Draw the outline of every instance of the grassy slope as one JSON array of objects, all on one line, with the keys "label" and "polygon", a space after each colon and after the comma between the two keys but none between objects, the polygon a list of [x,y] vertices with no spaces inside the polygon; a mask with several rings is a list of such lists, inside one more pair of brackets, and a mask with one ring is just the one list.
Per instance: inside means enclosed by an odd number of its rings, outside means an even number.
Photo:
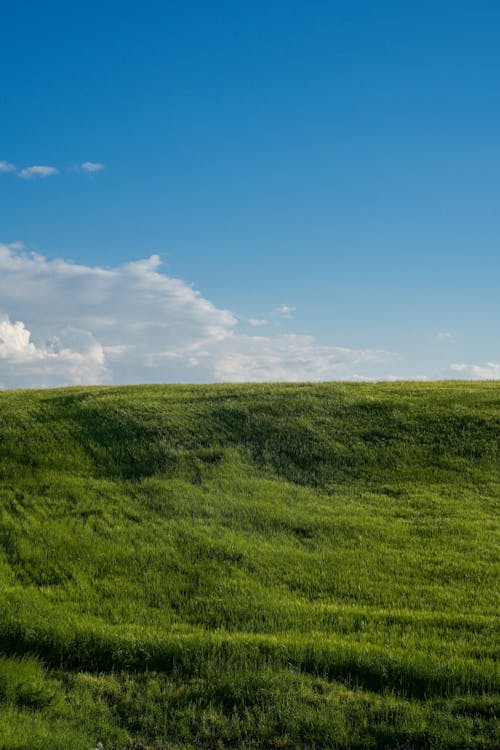
[{"label": "grassy slope", "polygon": [[98,740],[107,748],[127,748],[135,741],[153,748],[255,748],[450,747],[493,748],[499,746],[498,618],[500,467],[500,386],[493,384],[431,384],[351,385],[166,386],[72,389],[0,393],[0,652],[0,749],[91,749]]}]

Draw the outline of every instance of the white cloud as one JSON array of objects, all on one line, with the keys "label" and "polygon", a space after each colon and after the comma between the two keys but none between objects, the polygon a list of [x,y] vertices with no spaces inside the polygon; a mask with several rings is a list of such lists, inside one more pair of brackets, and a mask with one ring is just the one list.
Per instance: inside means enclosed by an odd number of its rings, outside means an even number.
[{"label": "white cloud", "polygon": [[39,178],[43,178],[58,174],[59,170],[52,166],[34,165],[24,168],[18,173],[20,177],[26,179]]},{"label": "white cloud", "polygon": [[452,364],[449,369],[455,373],[459,373],[461,377],[468,379],[495,380],[500,379],[500,363],[488,362],[482,365],[472,364]]},{"label": "white cloud", "polygon": [[438,340],[445,341],[453,341],[454,339],[454,335],[450,332],[440,331],[435,334],[435,338]]},{"label": "white cloud", "polygon": [[4,317],[0,322],[0,358],[16,360],[31,359],[36,356],[36,348],[33,343],[30,343],[30,334],[25,328],[23,322],[18,322],[11,324],[8,318]]},{"label": "white cloud", "polygon": [[219,354],[214,363],[215,379],[223,381],[241,382],[250,381],[301,381],[341,379],[355,380],[360,379],[370,379],[368,375],[359,375],[359,368],[363,369],[366,365],[385,362],[390,358],[387,352],[368,350],[355,350],[346,348],[318,345],[312,336],[289,334],[275,337],[252,337],[234,335]]},{"label": "white cloud", "polygon": [[404,375],[404,377],[400,375],[389,374],[383,378],[384,381],[397,383],[396,382],[414,381],[421,382],[419,381],[426,382],[430,380],[428,375],[421,374],[419,375]]},{"label": "white cloud", "polygon": [[16,169],[15,165],[12,164],[6,161],[0,160],[0,173],[14,172]]},{"label": "white cloud", "polygon": [[287,318],[292,318],[293,314],[296,310],[296,308],[287,304],[283,304],[275,308],[275,312],[282,317]]},{"label": "white cloud", "polygon": [[88,384],[96,382],[108,382],[109,376],[104,365],[104,352],[102,347],[89,332],[68,328],[62,330],[65,342],[56,337],[43,346],[37,346],[32,342],[30,333],[21,321],[11,322],[7,316],[0,320],[0,369],[3,379],[3,388],[7,382],[15,387],[48,386],[70,383],[75,384]]},{"label": "white cloud", "polygon": [[98,172],[104,170],[104,163],[87,161],[80,165],[80,169],[85,172],[92,173]]},{"label": "white cloud", "polygon": [[217,307],[185,282],[162,274],[158,255],[114,268],[86,266],[26,252],[18,245],[0,245],[0,365],[0,381],[7,388],[82,383],[183,382],[281,380],[371,379],[374,369],[393,358],[387,352],[318,345],[312,337],[300,335],[254,336],[241,333],[235,316],[231,311]]},{"label": "white cloud", "polygon": [[255,327],[261,327],[267,325],[268,325],[269,321],[265,319],[249,318],[247,321],[250,326]]},{"label": "white cloud", "polygon": [[[17,176],[24,179],[43,178],[59,174],[60,170],[54,166],[40,165],[33,165],[17,170],[16,166],[6,161],[2,160],[0,163],[0,173],[16,173]],[[69,169],[89,173],[96,173],[102,171],[105,167],[104,163],[98,162],[85,161],[78,166]]]}]

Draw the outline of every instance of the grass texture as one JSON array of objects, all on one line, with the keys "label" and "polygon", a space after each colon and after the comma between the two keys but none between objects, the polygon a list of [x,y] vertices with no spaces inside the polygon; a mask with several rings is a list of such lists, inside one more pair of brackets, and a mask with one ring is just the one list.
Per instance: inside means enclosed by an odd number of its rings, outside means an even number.
[{"label": "grass texture", "polygon": [[148,748],[152,750],[284,750],[374,748],[499,748],[500,384],[458,383],[331,384],[101,387],[0,393],[0,750],[74,750]]}]

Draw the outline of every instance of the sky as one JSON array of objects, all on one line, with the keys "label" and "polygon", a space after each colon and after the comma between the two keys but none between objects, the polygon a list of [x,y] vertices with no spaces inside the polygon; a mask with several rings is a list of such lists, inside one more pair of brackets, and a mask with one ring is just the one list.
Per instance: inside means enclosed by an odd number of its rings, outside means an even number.
[{"label": "sky", "polygon": [[500,95],[500,5],[497,0],[251,1],[103,0],[1,0],[0,21],[0,389],[98,383],[500,378]]}]

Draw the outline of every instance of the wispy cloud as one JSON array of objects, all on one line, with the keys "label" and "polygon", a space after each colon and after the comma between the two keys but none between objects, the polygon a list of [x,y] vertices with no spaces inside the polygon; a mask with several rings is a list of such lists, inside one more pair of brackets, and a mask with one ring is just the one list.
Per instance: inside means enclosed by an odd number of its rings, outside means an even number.
[{"label": "wispy cloud", "polygon": [[89,383],[179,382],[305,380],[369,380],[383,375],[380,369],[395,358],[385,351],[319,345],[312,336],[294,334],[267,336],[248,335],[241,332],[235,315],[229,310],[218,307],[185,282],[162,273],[160,258],[155,256],[113,268],[82,265],[25,252],[20,245],[0,245],[0,382],[7,388]]},{"label": "wispy cloud", "polygon": [[443,341],[452,341],[454,340],[454,336],[451,332],[441,331],[440,331],[435,334],[435,338],[438,340]]},{"label": "wispy cloud", "polygon": [[[18,169],[15,165],[5,160],[0,160],[0,173],[12,173],[18,177],[23,179],[44,178],[59,174],[61,170],[55,166],[43,165],[32,165]],[[106,166],[100,162],[85,161],[77,166],[68,167],[66,171],[74,171],[92,174],[102,171]]]},{"label": "wispy cloud", "polygon": [[290,334],[271,337],[245,336],[235,336],[228,342],[229,346],[222,347],[213,362],[215,380],[236,382],[255,381],[295,381],[348,380],[371,380],[372,376],[369,371],[371,366],[390,361],[393,357],[388,352],[372,350],[358,350],[341,347],[317,345],[313,336]]},{"label": "wispy cloud", "polygon": [[287,304],[283,304],[277,307],[276,307],[274,312],[280,316],[284,318],[293,318],[293,315],[296,310],[296,308]]},{"label": "wispy cloud", "polygon": [[6,161],[2,160],[0,160],[0,173],[15,172],[16,170],[16,166]]},{"label": "wispy cloud", "polygon": [[250,318],[249,317],[247,321],[250,326],[255,327],[261,327],[266,325],[270,322],[266,319]]},{"label": "wispy cloud", "polygon": [[34,165],[21,169],[18,173],[19,177],[26,179],[40,178],[44,178],[55,175],[59,173],[59,171],[56,167],[43,165]]},{"label": "wispy cloud", "polygon": [[80,166],[80,170],[89,173],[95,173],[104,170],[104,163],[98,162],[84,161]]},{"label": "wispy cloud", "polygon": [[449,369],[454,373],[458,373],[463,377],[467,379],[494,380],[500,379],[500,363],[489,362],[480,365],[476,364],[452,364]]}]

